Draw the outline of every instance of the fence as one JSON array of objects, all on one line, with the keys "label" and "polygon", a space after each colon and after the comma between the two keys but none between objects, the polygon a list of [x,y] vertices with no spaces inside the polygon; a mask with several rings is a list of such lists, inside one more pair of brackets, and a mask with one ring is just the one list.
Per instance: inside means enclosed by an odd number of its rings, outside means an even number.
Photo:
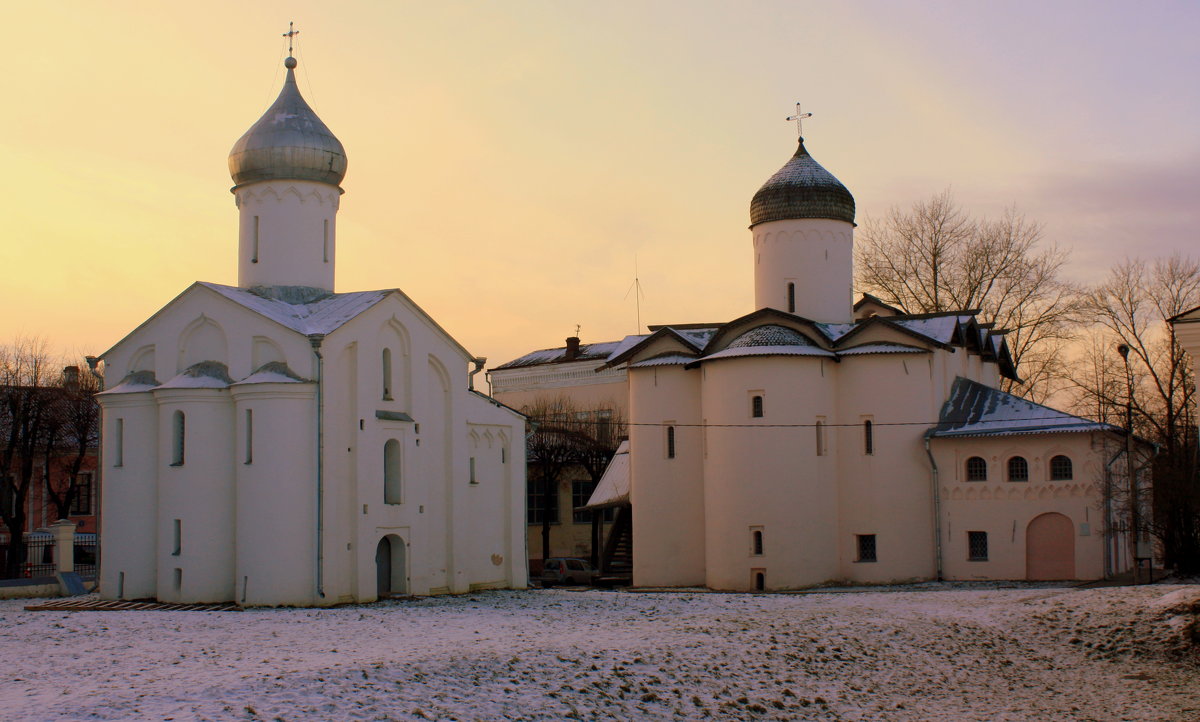
[{"label": "fence", "polygon": [[[57,571],[56,544],[54,536],[46,531],[24,533],[22,542],[24,546],[23,560],[16,575],[17,578],[53,577]],[[99,545],[99,536],[95,534],[76,534],[74,538],[74,571],[84,578],[94,578],[97,572],[97,564]],[[5,572],[8,546],[13,542],[9,539],[0,543],[0,580],[14,576]]]}]

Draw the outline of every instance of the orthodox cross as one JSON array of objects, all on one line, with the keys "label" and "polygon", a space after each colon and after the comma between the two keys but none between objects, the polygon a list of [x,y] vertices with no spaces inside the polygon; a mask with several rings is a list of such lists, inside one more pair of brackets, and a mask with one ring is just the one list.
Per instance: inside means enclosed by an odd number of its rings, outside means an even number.
[{"label": "orthodox cross", "polygon": [[293,49],[292,45],[294,36],[298,35],[300,31],[294,30],[294,23],[289,21],[289,32],[282,34],[282,36],[288,38],[289,46],[288,51],[290,57]]},{"label": "orthodox cross", "polygon": [[796,104],[796,114],[786,118],[787,121],[795,121],[797,125],[797,129],[798,137],[803,138],[802,125],[802,120],[806,118],[812,117],[812,113],[801,113],[801,105],[798,101]]}]

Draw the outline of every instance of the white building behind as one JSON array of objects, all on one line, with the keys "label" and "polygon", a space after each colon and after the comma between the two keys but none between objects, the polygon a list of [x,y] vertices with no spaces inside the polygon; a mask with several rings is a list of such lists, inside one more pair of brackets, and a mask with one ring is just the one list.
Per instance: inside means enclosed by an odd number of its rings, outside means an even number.
[{"label": "white building behind", "polygon": [[229,159],[239,217],[238,286],[196,282],[102,356],[111,388],[103,392],[104,544],[101,589],[104,598],[304,606],[366,601],[393,594],[431,594],[526,585],[524,423],[522,416],[472,389],[473,374],[483,366],[400,290],[335,293],[336,218],[347,161],[343,147],[300,96],[289,56],[285,84],[276,102],[234,146]]}]

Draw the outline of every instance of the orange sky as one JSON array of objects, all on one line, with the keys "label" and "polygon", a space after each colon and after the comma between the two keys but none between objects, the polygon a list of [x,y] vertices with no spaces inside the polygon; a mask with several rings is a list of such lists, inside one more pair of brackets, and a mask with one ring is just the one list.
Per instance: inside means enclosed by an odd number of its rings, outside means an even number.
[{"label": "orange sky", "polygon": [[338,291],[401,287],[471,351],[500,363],[535,348],[558,345],[581,323],[584,342],[616,339],[636,329],[632,284],[635,256],[645,292],[642,323],[724,321],[752,310],[748,199],[794,150],[794,127],[783,121],[797,99],[816,115],[804,126],[808,148],[856,195],[861,218],[951,187],[964,205],[985,214],[1015,203],[1074,251],[1073,275],[1087,281],[1125,253],[1159,254],[1197,248],[1200,142],[1194,128],[1200,113],[1200,13],[1193,4],[1056,3],[1047,11],[1037,4],[728,2],[164,3],[146,2],[29,4],[7,9],[0,139],[6,217],[0,278],[0,341],[35,333],[59,349],[99,354],[195,280],[235,283],[236,212],[225,162],[229,149],[278,93],[287,20],[297,21],[301,91],[347,148],[349,167],[339,222]]}]

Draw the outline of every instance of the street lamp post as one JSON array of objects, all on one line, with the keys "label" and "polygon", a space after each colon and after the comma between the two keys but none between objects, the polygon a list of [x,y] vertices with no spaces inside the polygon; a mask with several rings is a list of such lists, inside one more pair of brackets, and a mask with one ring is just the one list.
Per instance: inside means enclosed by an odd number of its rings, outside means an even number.
[{"label": "street lamp post", "polygon": [[1126,460],[1128,476],[1128,482],[1131,554],[1134,561],[1134,584],[1140,583],[1140,561],[1138,557],[1139,520],[1138,499],[1138,491],[1133,454],[1133,383],[1129,360],[1130,347],[1122,343],[1116,347],[1124,362],[1126,382]]}]

